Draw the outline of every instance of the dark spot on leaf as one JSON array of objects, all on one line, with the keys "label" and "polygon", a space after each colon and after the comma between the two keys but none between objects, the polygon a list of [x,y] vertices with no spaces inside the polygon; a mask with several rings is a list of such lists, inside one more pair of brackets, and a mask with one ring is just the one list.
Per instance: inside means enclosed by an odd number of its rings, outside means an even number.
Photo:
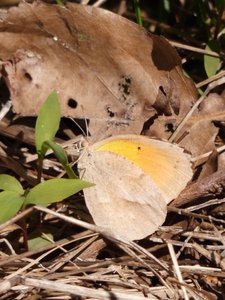
[{"label": "dark spot on leaf", "polygon": [[68,99],[68,102],[67,103],[69,107],[75,109],[76,108],[78,104],[76,100],[72,98]]},{"label": "dark spot on leaf", "polygon": [[43,22],[42,22],[39,20],[35,22],[38,27],[42,29],[44,28],[44,26]]},{"label": "dark spot on leaf", "polygon": [[174,124],[172,123],[167,123],[166,126],[166,131],[169,132],[174,132],[175,128],[174,130]]},{"label": "dark spot on leaf", "polygon": [[111,107],[107,107],[106,109],[109,116],[110,118],[111,116],[111,118],[115,116],[115,113],[109,108]]},{"label": "dark spot on leaf", "polygon": [[122,79],[120,83],[119,81],[119,89],[122,93],[126,95],[130,95],[130,91],[131,79],[129,76],[122,76]]},{"label": "dark spot on leaf", "polygon": [[150,118],[144,123],[143,128],[141,132],[141,134],[145,134],[150,128],[154,123],[155,120],[157,119],[158,115],[156,114],[154,115]]},{"label": "dark spot on leaf", "polygon": [[127,84],[131,84],[131,78],[129,77],[124,77],[125,80]]},{"label": "dark spot on leaf", "polygon": [[30,73],[26,72],[25,71],[24,76],[27,80],[32,81],[32,75],[31,77]]},{"label": "dark spot on leaf", "polygon": [[122,84],[122,87],[125,94],[128,95],[130,94],[129,87],[129,85],[127,84]]},{"label": "dark spot on leaf", "polygon": [[151,35],[151,38],[153,42],[153,47],[151,55],[152,59],[152,60],[154,64],[158,70],[170,71],[181,64],[181,62],[180,58],[176,52],[169,44],[167,40],[162,37],[158,36],[155,36]]},{"label": "dark spot on leaf", "polygon": [[164,86],[159,86],[159,90],[166,96],[166,92],[163,87]]},{"label": "dark spot on leaf", "polygon": [[171,90],[166,87],[168,86],[160,85],[158,89],[158,92],[155,103],[153,104],[153,108],[156,110],[159,115],[163,115],[170,116],[172,115],[171,100]]},{"label": "dark spot on leaf", "polygon": [[140,151],[141,149],[141,147],[139,145],[137,149]]}]

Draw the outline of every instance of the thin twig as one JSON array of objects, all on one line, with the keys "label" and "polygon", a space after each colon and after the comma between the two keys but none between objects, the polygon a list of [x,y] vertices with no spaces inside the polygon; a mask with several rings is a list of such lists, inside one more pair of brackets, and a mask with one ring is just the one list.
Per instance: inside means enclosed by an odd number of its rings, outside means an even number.
[{"label": "thin twig", "polygon": [[12,218],[0,225],[0,232],[5,228],[8,226],[17,222],[28,215],[29,214],[35,209],[32,207],[31,207],[27,209],[18,214],[14,217]]},{"label": "thin twig", "polygon": [[216,80],[221,78],[221,77],[225,76],[225,70],[223,70],[217,74],[214,75],[209,78],[207,78],[207,79],[200,82],[196,84],[196,87],[197,89],[202,87],[203,86],[208,84]]},{"label": "thin twig", "polygon": [[208,217],[208,215],[200,214],[189,212],[189,210],[187,209],[182,209],[170,206],[168,207],[168,211],[173,212],[175,212],[179,214],[193,217],[200,219],[204,219],[204,220],[217,222],[223,224],[225,224],[225,220],[220,219],[216,218],[213,217],[209,215]]},{"label": "thin twig", "polygon": [[203,49],[196,47],[191,46],[181,43],[169,40],[169,42],[172,46],[183,49],[190,51],[196,52],[197,53],[201,53],[205,55],[208,55],[214,57],[220,57],[220,55],[216,52]]}]

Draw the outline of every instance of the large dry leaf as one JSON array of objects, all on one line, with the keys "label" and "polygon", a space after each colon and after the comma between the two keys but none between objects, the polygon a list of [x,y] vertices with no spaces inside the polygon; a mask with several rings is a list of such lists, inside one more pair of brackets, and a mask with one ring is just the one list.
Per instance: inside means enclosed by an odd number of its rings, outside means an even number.
[{"label": "large dry leaf", "polygon": [[63,115],[78,118],[90,118],[90,131],[94,136],[98,136],[98,130],[104,132],[103,137],[113,133],[141,133],[144,122],[156,114],[175,115],[181,119],[192,105],[196,97],[195,89],[191,81],[184,77],[180,65],[180,59],[176,52],[164,38],[148,34],[144,29],[124,18],[102,9],[73,4],[68,4],[66,8],[55,5],[48,5],[40,2],[32,4],[21,3],[18,8],[11,8],[7,15],[3,15],[0,24],[0,34],[1,42],[0,57],[3,61],[2,73],[8,85],[13,103],[14,111],[22,115],[36,115],[41,104],[54,88],[58,90],[60,96]]}]

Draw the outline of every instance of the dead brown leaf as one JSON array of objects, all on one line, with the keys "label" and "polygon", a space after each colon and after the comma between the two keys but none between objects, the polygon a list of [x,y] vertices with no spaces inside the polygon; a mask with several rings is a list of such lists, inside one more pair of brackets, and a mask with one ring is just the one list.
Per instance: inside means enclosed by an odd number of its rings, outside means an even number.
[{"label": "dead brown leaf", "polygon": [[66,8],[55,5],[49,5],[35,1],[34,4],[21,3],[18,8],[11,8],[7,15],[3,15],[0,25],[0,36],[2,44],[0,51],[0,56],[3,61],[2,73],[7,83],[13,104],[14,111],[24,116],[37,114],[40,106],[54,88],[59,92],[62,110],[62,115],[90,119],[90,131],[96,138],[101,135],[105,137],[113,133],[140,133],[146,121],[157,114],[174,115],[175,118],[182,118],[196,99],[196,91],[191,81],[184,77],[180,64],[180,59],[176,52],[163,37],[153,36],[137,25],[111,12],[97,8],[73,4],[68,4]]}]

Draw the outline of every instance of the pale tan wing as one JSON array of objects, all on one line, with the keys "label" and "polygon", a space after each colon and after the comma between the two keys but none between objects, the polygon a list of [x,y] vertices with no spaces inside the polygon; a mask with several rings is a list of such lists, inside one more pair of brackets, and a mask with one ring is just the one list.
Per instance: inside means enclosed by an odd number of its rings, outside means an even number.
[{"label": "pale tan wing", "polygon": [[79,168],[83,169],[84,179],[95,183],[97,185],[84,190],[85,201],[90,212],[96,224],[103,227],[110,232],[130,240],[136,240],[141,239],[151,234],[157,230],[159,226],[163,224],[166,216],[166,201],[163,195],[151,180],[149,176],[144,173],[140,168],[130,161],[114,153],[105,151],[90,151],[83,155],[79,162]]},{"label": "pale tan wing", "polygon": [[[93,151],[100,150],[112,151],[132,161],[142,169],[144,173],[149,175],[154,183],[161,191],[164,194],[167,204],[177,197],[191,179],[193,175],[193,172],[191,166],[191,159],[190,154],[184,153],[184,149],[174,144],[164,141],[149,138],[144,136],[136,135],[119,135],[104,140],[92,146]],[[137,151],[137,147],[141,149],[141,151]]]}]

